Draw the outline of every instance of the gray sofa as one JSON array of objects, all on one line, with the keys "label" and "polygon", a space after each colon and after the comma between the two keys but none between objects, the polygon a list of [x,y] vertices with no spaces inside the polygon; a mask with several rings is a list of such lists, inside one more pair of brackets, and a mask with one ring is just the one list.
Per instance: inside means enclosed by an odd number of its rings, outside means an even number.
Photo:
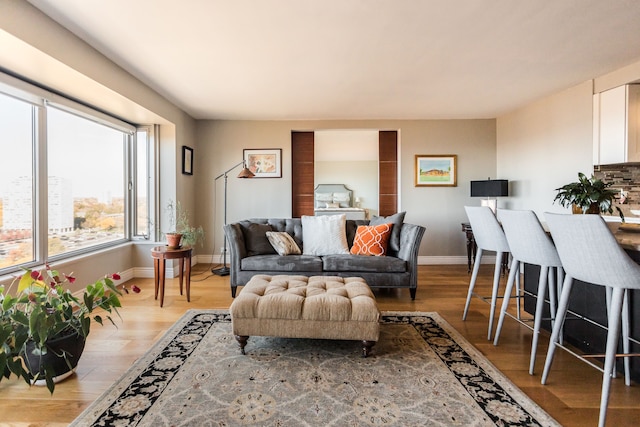
[{"label": "gray sofa", "polygon": [[[302,223],[300,218],[275,219],[251,219],[225,225],[224,230],[229,247],[230,261],[230,281],[232,297],[235,297],[237,286],[244,286],[255,274],[277,275],[281,274],[309,276],[337,276],[346,277],[355,276],[362,277],[371,288],[409,288],[412,300],[415,299],[417,284],[417,259],[420,243],[426,228],[418,225],[402,223],[403,213],[399,224],[394,225],[395,243],[393,234],[389,244],[387,256],[367,256],[346,254],[317,256],[313,255],[278,255],[266,238],[266,231],[283,231],[288,233],[303,251],[303,240]],[[352,246],[358,225],[368,225],[370,220],[346,220],[346,231],[348,246]]]}]

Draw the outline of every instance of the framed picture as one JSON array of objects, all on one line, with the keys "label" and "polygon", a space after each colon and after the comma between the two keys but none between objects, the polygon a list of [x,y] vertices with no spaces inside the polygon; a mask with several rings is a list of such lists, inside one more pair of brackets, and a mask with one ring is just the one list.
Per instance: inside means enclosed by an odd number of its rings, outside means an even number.
[{"label": "framed picture", "polygon": [[248,169],[255,174],[255,178],[282,178],[282,149],[244,149],[243,152],[245,164]]},{"label": "framed picture", "polygon": [[415,186],[427,186],[431,187],[444,186],[457,186],[457,155],[415,155]]},{"label": "framed picture", "polygon": [[189,175],[193,175],[193,149],[186,146],[182,146],[182,174]]}]

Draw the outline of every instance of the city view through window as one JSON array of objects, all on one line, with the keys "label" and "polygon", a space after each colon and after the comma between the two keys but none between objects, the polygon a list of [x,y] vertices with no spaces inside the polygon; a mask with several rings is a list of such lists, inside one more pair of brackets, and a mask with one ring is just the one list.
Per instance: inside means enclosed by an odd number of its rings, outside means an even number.
[{"label": "city view through window", "polygon": [[[128,133],[56,108],[38,106],[0,94],[0,155],[5,161],[0,169],[0,270],[37,260],[36,244],[38,224],[47,231],[44,257],[48,258],[125,238],[125,169]],[[38,158],[37,153],[46,152],[46,206],[37,207],[37,182],[43,182],[36,172],[44,174],[44,157]],[[39,138],[37,122],[38,111],[46,107],[46,138]],[[48,141],[46,151],[37,149],[44,140]]]}]

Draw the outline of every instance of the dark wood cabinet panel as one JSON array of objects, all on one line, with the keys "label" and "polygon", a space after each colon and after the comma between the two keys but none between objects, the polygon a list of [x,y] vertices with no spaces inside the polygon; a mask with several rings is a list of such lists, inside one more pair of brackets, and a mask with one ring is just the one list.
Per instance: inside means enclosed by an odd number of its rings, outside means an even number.
[{"label": "dark wood cabinet panel", "polygon": [[292,217],[300,217],[303,215],[314,215],[314,205],[313,207],[314,191],[314,132],[299,132],[293,131],[291,136],[292,150]]},{"label": "dark wood cabinet panel", "polygon": [[386,216],[391,215],[397,212],[397,189],[398,185],[397,170],[397,131],[379,131],[379,216]]}]

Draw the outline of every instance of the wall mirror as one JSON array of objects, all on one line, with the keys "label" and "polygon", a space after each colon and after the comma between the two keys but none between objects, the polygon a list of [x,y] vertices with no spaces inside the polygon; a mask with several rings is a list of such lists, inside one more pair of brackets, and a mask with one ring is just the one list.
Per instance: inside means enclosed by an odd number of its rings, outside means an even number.
[{"label": "wall mirror", "polygon": [[366,209],[371,217],[379,213],[379,179],[378,162],[379,130],[353,130],[315,130],[314,135],[314,186],[321,184],[343,184],[353,191],[354,198],[359,201],[359,207]]}]

